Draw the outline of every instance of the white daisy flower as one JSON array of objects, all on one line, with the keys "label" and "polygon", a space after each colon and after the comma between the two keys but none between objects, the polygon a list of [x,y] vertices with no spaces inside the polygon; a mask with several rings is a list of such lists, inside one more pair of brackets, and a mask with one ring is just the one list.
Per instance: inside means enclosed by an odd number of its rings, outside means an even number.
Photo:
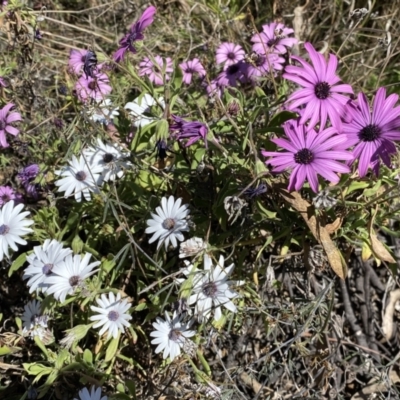
[{"label": "white daisy flower", "polygon": [[27,303],[24,307],[24,313],[22,317],[23,324],[23,328],[22,332],[23,336],[28,336],[32,337],[37,336],[43,341],[47,334],[47,328],[48,316],[42,315],[41,306],[41,302],[37,300],[34,300]]},{"label": "white daisy flower", "polygon": [[100,175],[102,171],[102,167],[98,165],[89,165],[85,158],[81,155],[79,159],[75,156],[69,162],[69,166],[64,167],[60,170],[54,172],[62,177],[54,183],[59,187],[57,192],[65,192],[63,197],[67,198],[73,194],[77,202],[81,202],[82,198],[82,193],[86,200],[90,201],[91,197],[90,192],[99,193],[98,186],[100,179]]},{"label": "white daisy flower", "polygon": [[202,238],[197,237],[193,237],[180,244],[179,254],[179,258],[184,258],[194,256],[205,250],[206,246],[206,244],[203,240]]},{"label": "white daisy flower", "polygon": [[37,290],[41,290],[45,293],[50,284],[44,284],[44,280],[49,276],[52,275],[52,270],[55,266],[64,261],[65,257],[72,253],[72,251],[69,247],[64,249],[62,244],[55,240],[46,239],[42,246],[34,246],[34,252],[27,257],[27,261],[29,265],[24,272],[23,279],[28,279],[27,285],[30,287],[29,294]]},{"label": "white daisy flower", "polygon": [[181,354],[181,349],[187,347],[186,342],[189,338],[195,335],[196,331],[189,330],[191,322],[182,325],[181,320],[182,316],[177,316],[176,312],[173,313],[172,320],[167,312],[165,312],[165,321],[159,317],[156,318],[156,322],[153,323],[153,326],[156,330],[150,333],[150,336],[155,337],[151,342],[153,344],[158,345],[155,351],[157,354],[163,351],[163,359],[170,357],[172,362],[173,359]]},{"label": "white daisy flower", "polygon": [[183,231],[189,231],[189,227],[186,218],[190,212],[187,205],[181,206],[182,199],[175,200],[173,196],[168,197],[170,198],[163,197],[161,201],[161,205],[155,209],[156,213],[151,213],[152,219],[147,220],[147,224],[148,226],[145,231],[148,234],[153,234],[149,241],[151,243],[158,239],[157,249],[159,249],[164,242],[166,250],[171,241],[172,247],[177,247],[177,241],[184,241]]},{"label": "white daisy flower", "polygon": [[224,258],[221,254],[217,265],[213,267],[211,258],[206,254],[204,254],[204,271],[194,271],[194,266],[185,260],[187,268],[183,272],[188,276],[194,273],[193,280],[193,285],[192,294],[188,300],[188,305],[195,304],[195,312],[198,316],[199,320],[207,320],[210,316],[212,308],[214,307],[214,320],[218,321],[222,316],[221,305],[234,313],[238,310],[231,300],[241,296],[230,288],[234,285],[239,285],[245,283],[241,281],[229,281],[228,278],[232,274],[234,267],[234,263],[224,269]]},{"label": "white daisy flower", "polygon": [[107,341],[111,336],[116,339],[118,336],[119,331],[123,333],[125,329],[124,327],[129,327],[131,323],[127,322],[133,317],[126,313],[131,306],[127,299],[121,300],[121,295],[119,292],[116,297],[113,292],[109,292],[108,297],[104,294],[102,294],[100,299],[96,299],[97,304],[101,307],[91,306],[89,307],[98,314],[90,317],[90,321],[98,321],[92,327],[97,328],[103,326],[99,332],[99,336],[103,335],[108,330]]},{"label": "white daisy flower", "polygon": [[96,390],[95,386],[93,386],[92,385],[90,393],[87,388],[83,388],[83,389],[79,391],[79,399],[74,398],[74,400],[108,400],[108,397],[106,396],[101,397],[101,389],[99,386]]},{"label": "white daisy flower", "polygon": [[104,144],[101,139],[97,139],[97,144],[93,147],[87,148],[84,152],[84,156],[88,161],[91,166],[100,166],[102,169],[101,180],[107,181],[111,180],[112,181],[122,177],[124,173],[124,169],[129,168],[132,164],[125,159],[131,155],[123,147],[116,144]]},{"label": "white daisy flower", "polygon": [[162,111],[165,107],[165,102],[163,98],[159,98],[157,102],[150,94],[146,93],[145,95],[137,98],[132,102],[127,103],[124,108],[130,110],[130,113],[133,118],[133,122],[134,126],[138,127],[143,127],[158,119],[151,116],[149,116],[153,110],[151,109],[157,106],[160,110],[160,116]]},{"label": "white daisy flower", "polygon": [[97,272],[98,270],[91,271],[101,263],[98,261],[88,264],[91,257],[91,253],[86,253],[82,259],[80,255],[75,255],[69,254],[62,262],[52,268],[53,275],[48,277],[44,280],[44,284],[48,284],[47,294],[53,294],[56,299],[63,303],[67,295],[73,295],[77,288],[83,286],[83,281],[90,276]]},{"label": "white daisy flower", "polygon": [[14,207],[14,201],[12,200],[3,205],[3,206],[0,210],[0,261],[4,260],[4,256],[9,257],[9,246],[14,251],[18,250],[17,244],[26,245],[28,242],[20,237],[25,235],[34,231],[28,227],[34,223],[34,221],[24,218],[31,213],[27,211],[21,213],[24,206],[23,204],[19,204]]},{"label": "white daisy flower", "polygon": [[101,101],[94,105],[89,106],[88,110],[86,111],[88,116],[92,121],[101,123],[106,124],[113,120],[113,118],[119,115],[118,106],[117,108],[113,108],[111,99],[108,98]]}]

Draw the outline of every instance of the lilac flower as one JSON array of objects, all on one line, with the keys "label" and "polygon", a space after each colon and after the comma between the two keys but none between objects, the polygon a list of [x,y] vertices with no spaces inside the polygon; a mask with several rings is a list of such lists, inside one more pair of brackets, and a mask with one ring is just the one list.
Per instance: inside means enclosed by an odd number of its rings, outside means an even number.
[{"label": "lilac flower", "polygon": [[371,113],[367,98],[364,93],[359,93],[357,103],[353,102],[349,102],[346,112],[349,116],[351,121],[343,124],[343,134],[346,134],[349,147],[355,145],[353,152],[354,159],[359,159],[358,168],[360,177],[364,177],[370,166],[376,175],[379,175],[380,158],[386,166],[390,167],[391,164],[390,155],[396,154],[397,150],[393,140],[400,141],[400,107],[393,107],[400,97],[396,94],[392,94],[386,98],[386,92],[385,88],[379,88],[374,99]]},{"label": "lilac flower", "polygon": [[7,84],[4,78],[2,77],[0,77],[0,87],[7,87]]},{"label": "lilac flower", "polygon": [[156,8],[150,5],[143,13],[139,20],[132,25],[128,33],[120,40],[119,44],[120,46],[113,56],[114,62],[119,62],[123,60],[127,51],[134,53],[136,53],[136,49],[134,46],[135,41],[144,40],[143,30],[152,23],[154,19],[154,15],[156,11]]},{"label": "lilac flower", "polygon": [[82,102],[86,102],[90,97],[96,101],[101,101],[110,93],[112,89],[109,83],[109,79],[107,75],[98,71],[93,72],[93,77],[89,77],[81,76],[77,82],[76,81],[75,89],[78,97]]},{"label": "lilac flower", "polygon": [[263,31],[254,35],[250,40],[254,43],[252,47],[254,51],[260,54],[264,54],[273,52],[281,54],[285,54],[287,52],[287,48],[290,48],[299,41],[295,38],[286,37],[294,32],[294,30],[286,27],[281,23],[272,22],[272,23],[263,26]]},{"label": "lilac flower", "polygon": [[247,77],[250,79],[255,80],[261,77],[270,75],[272,70],[274,76],[276,75],[276,71],[280,71],[284,68],[282,64],[285,62],[285,59],[276,54],[272,53],[266,54],[264,55],[255,53],[256,57],[254,61],[254,65],[250,63],[247,64]]},{"label": "lilac flower", "polygon": [[350,168],[346,165],[336,160],[344,160],[348,161],[353,160],[352,154],[346,150],[348,147],[348,137],[344,134],[337,135],[335,129],[331,127],[317,133],[314,129],[309,129],[297,121],[291,120],[284,124],[284,130],[289,140],[280,138],[272,139],[273,142],[287,151],[283,152],[276,152],[262,151],[262,154],[267,157],[272,157],[266,162],[274,167],[273,172],[282,172],[287,170],[291,171],[288,190],[300,190],[306,179],[309,183],[311,188],[314,192],[318,192],[318,174],[330,182],[337,183],[339,179],[335,172],[344,173],[350,173]]},{"label": "lilac flower", "polygon": [[195,59],[179,64],[179,66],[183,72],[183,82],[186,84],[190,84],[192,79],[193,74],[197,73],[201,78],[205,76],[206,72],[203,66],[198,58],[193,58]]},{"label": "lilac flower", "polygon": [[208,84],[206,84],[206,90],[210,98],[211,97],[217,97],[221,98],[223,94],[224,90],[224,87],[218,79],[214,79]]},{"label": "lilac flower", "polygon": [[288,99],[289,104],[288,109],[293,110],[301,105],[305,105],[304,111],[301,117],[300,123],[303,124],[309,120],[309,128],[314,128],[319,121],[320,130],[324,129],[328,115],[332,125],[340,131],[342,130],[342,125],[341,116],[344,112],[345,104],[348,102],[349,98],[338,93],[353,93],[351,86],[347,84],[341,84],[335,85],[341,80],[335,73],[338,62],[336,55],[329,54],[329,60],[327,63],[322,54],[318,53],[309,42],[304,45],[310,56],[313,66],[312,66],[300,57],[292,56],[292,58],[300,63],[303,67],[293,66],[287,66],[283,77],[287,79],[295,82],[305,88],[295,91]]},{"label": "lilac flower", "polygon": [[20,198],[17,193],[15,193],[13,189],[9,186],[0,186],[0,207],[2,206],[11,200],[15,200],[15,199],[19,200]]},{"label": "lilac flower", "polygon": [[200,122],[194,121],[187,121],[175,115],[172,115],[174,122],[169,128],[173,133],[177,140],[189,139],[184,147],[189,147],[200,139],[204,140],[206,146],[207,148],[207,142],[206,138],[208,131],[208,129],[206,125]]},{"label": "lilac flower", "polygon": [[140,62],[139,67],[139,76],[148,76],[149,80],[156,85],[164,85],[163,75],[167,82],[170,78],[169,72],[170,74],[173,70],[172,65],[172,61],[170,57],[164,59],[158,55],[154,57],[155,64],[149,57],[145,57],[143,61]]},{"label": "lilac flower", "polygon": [[218,65],[224,63],[224,68],[226,68],[233,64],[235,64],[244,59],[245,55],[245,52],[241,46],[233,43],[225,42],[218,47],[216,54],[216,61]]},{"label": "lilac flower", "polygon": [[69,61],[68,63],[69,69],[77,75],[79,75],[80,74],[85,62],[87,53],[88,53],[88,50],[80,49],[71,49],[70,52]]},{"label": "lilac flower", "polygon": [[21,121],[22,119],[21,114],[17,112],[10,112],[11,108],[15,107],[13,103],[9,103],[3,107],[0,111],[0,147],[4,148],[9,147],[9,145],[6,139],[6,133],[10,134],[14,136],[18,135],[19,130],[11,125],[13,123],[17,121]]},{"label": "lilac flower", "polygon": [[23,170],[19,172],[17,176],[20,181],[22,185],[24,185],[28,184],[35,179],[38,174],[40,169],[38,165],[36,164],[31,164],[23,169]]}]

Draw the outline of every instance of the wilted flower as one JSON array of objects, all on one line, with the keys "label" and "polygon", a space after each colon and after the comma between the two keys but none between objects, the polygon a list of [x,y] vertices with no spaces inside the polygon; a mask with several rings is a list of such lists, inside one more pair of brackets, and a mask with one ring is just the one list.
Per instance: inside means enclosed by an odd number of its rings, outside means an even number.
[{"label": "wilted flower", "polygon": [[174,122],[170,124],[169,129],[174,135],[177,140],[183,140],[188,139],[185,146],[188,147],[196,142],[201,139],[204,141],[207,148],[207,142],[206,138],[208,131],[207,125],[197,121],[187,121],[175,115],[171,115]]},{"label": "wilted flower", "polygon": [[263,183],[258,186],[254,188],[251,187],[246,189],[243,193],[246,196],[251,199],[260,195],[267,192],[267,185]]},{"label": "wilted flower", "polygon": [[244,200],[236,196],[227,196],[224,200],[224,208],[228,215],[228,222],[232,219],[231,223],[233,224],[238,218],[242,213],[242,209],[247,206],[247,202]]},{"label": "wilted flower", "polygon": [[0,146],[4,148],[9,147],[6,137],[6,133],[10,134],[14,136],[18,135],[19,130],[11,125],[15,122],[22,120],[21,114],[17,112],[9,112],[14,107],[14,103],[9,103],[4,106],[0,111]]},{"label": "wilted flower", "polygon": [[48,326],[48,316],[42,314],[41,306],[41,302],[37,300],[34,300],[27,303],[24,307],[24,313],[22,317],[23,325],[22,335],[27,336],[33,337],[38,336],[42,340],[48,336],[47,330]]},{"label": "wilted flower", "polygon": [[179,64],[179,66],[183,72],[183,79],[182,79],[185,84],[190,84],[193,76],[195,74],[202,78],[206,75],[206,72],[203,66],[198,58],[193,58],[195,59]]},{"label": "wilted flower", "polygon": [[312,201],[316,209],[324,209],[332,207],[337,204],[337,199],[333,198],[334,197],[329,196],[329,192],[328,188],[325,188],[318,193],[317,196],[314,197]]},{"label": "wilted flower", "polygon": [[194,238],[189,239],[186,241],[181,243],[180,246],[179,254],[179,258],[184,258],[194,256],[198,254],[203,251],[206,247],[206,243],[204,242],[202,238],[196,237],[192,237]]},{"label": "wilted flower", "polygon": [[7,87],[7,84],[4,78],[2,77],[0,77],[0,87]]},{"label": "wilted flower", "polygon": [[119,41],[120,48],[114,53],[113,58],[115,62],[119,62],[124,59],[126,52],[129,51],[136,54],[136,49],[134,46],[135,41],[144,40],[143,30],[153,22],[154,18],[154,14],[156,13],[156,8],[153,6],[149,6],[143,13],[139,20],[132,25],[128,33]]},{"label": "wilted flower", "polygon": [[147,76],[150,81],[156,85],[164,85],[164,80],[167,81],[171,79],[169,74],[173,72],[172,61],[170,57],[164,59],[157,55],[153,57],[154,63],[150,58],[146,57],[140,62],[139,67],[139,76]]}]

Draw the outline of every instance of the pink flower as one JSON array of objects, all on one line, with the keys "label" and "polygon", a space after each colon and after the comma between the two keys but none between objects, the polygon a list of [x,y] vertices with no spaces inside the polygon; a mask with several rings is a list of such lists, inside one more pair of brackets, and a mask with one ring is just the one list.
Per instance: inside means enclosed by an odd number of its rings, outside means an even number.
[{"label": "pink flower", "polygon": [[265,163],[273,165],[273,172],[277,172],[290,171],[290,177],[288,190],[300,190],[307,179],[313,192],[318,192],[318,175],[333,183],[339,182],[339,176],[335,173],[350,173],[350,168],[346,165],[336,160],[342,160],[349,161],[353,160],[352,154],[345,150],[349,147],[347,135],[343,134],[336,134],[336,130],[331,127],[317,133],[314,129],[309,129],[298,121],[290,120],[284,124],[284,130],[289,140],[280,138],[272,139],[274,143],[286,150],[282,152],[276,152],[262,151],[261,153],[266,157],[272,157]]},{"label": "pink flower", "polygon": [[198,58],[193,58],[195,59],[179,64],[179,66],[183,72],[183,82],[186,84],[190,84],[192,79],[193,74],[198,73],[199,77],[203,77],[207,74],[203,66]]},{"label": "pink flower", "polygon": [[80,75],[82,68],[83,68],[88,50],[80,49],[71,49],[70,52],[69,61],[68,63],[69,69],[77,75]]},{"label": "pink flower", "polygon": [[264,55],[255,53],[256,57],[254,64],[248,63],[247,72],[247,77],[251,79],[255,80],[260,77],[271,75],[270,70],[275,77],[276,71],[280,71],[284,68],[282,64],[285,62],[285,59],[276,54],[272,53],[268,53]]},{"label": "pink flower", "polygon": [[185,147],[189,147],[196,142],[201,139],[205,142],[205,146],[207,147],[207,142],[206,138],[208,131],[207,125],[197,121],[187,121],[175,115],[171,115],[174,123],[170,124],[169,128],[175,138],[180,141],[188,139],[187,140]]},{"label": "pink flower", "polygon": [[216,64],[220,64],[224,63],[224,68],[226,68],[233,64],[235,64],[244,59],[245,55],[245,52],[241,46],[233,43],[225,42],[218,47],[216,54]]},{"label": "pink flower", "polygon": [[360,177],[365,177],[370,166],[375,174],[379,176],[380,158],[386,166],[390,167],[391,164],[390,155],[397,153],[396,147],[393,141],[400,141],[400,107],[393,107],[400,97],[396,94],[392,94],[386,98],[386,92],[385,88],[379,88],[375,97],[371,111],[366,97],[364,93],[359,93],[358,98],[358,102],[349,102],[346,112],[349,117],[350,122],[343,124],[343,132],[347,137],[349,147],[355,145],[353,152],[354,158],[359,160],[358,169]]},{"label": "pink flower", "polygon": [[156,85],[164,85],[163,75],[166,82],[167,81],[170,80],[170,75],[168,74],[173,72],[172,61],[170,57],[164,59],[158,55],[154,57],[155,65],[150,58],[146,57],[140,62],[139,67],[139,76],[147,76],[150,81]]},{"label": "pink flower", "polygon": [[13,103],[9,103],[3,107],[0,111],[0,146],[4,148],[9,147],[9,145],[6,139],[6,133],[10,134],[14,136],[18,135],[19,130],[12,126],[11,124],[17,121],[21,121],[22,119],[21,114],[17,112],[10,112],[11,108],[15,107]]},{"label": "pink flower", "polygon": [[337,84],[341,79],[335,74],[338,62],[337,57],[330,53],[329,60],[327,63],[322,54],[318,53],[309,42],[304,45],[310,56],[313,66],[312,66],[300,57],[292,56],[292,58],[300,63],[303,67],[293,66],[287,66],[282,77],[297,83],[303,87],[292,94],[287,101],[289,102],[288,109],[293,110],[302,105],[306,106],[299,122],[304,125],[309,119],[309,128],[314,128],[319,122],[319,130],[324,129],[328,116],[332,125],[340,131],[342,130],[342,124],[341,117],[344,112],[345,106],[349,98],[338,93],[353,93],[351,86],[347,84]]},{"label": "pink flower", "polygon": [[85,102],[90,98],[91,98],[98,102],[105,99],[104,98],[113,90],[109,84],[109,79],[107,75],[98,71],[93,72],[93,77],[89,77],[81,76],[75,85],[76,93],[80,101]]},{"label": "pink flower", "polygon": [[217,78],[218,84],[223,87],[229,86],[236,87],[238,81],[242,82],[246,81],[247,77],[247,70],[248,64],[243,61],[241,61],[230,65],[219,74]]},{"label": "pink flower", "polygon": [[150,6],[144,11],[142,15],[137,22],[132,25],[128,33],[120,40],[119,44],[120,46],[113,56],[114,61],[119,62],[123,60],[127,51],[134,53],[136,53],[136,49],[134,46],[135,41],[144,40],[143,30],[152,23],[154,19],[154,15],[156,12],[156,7]]},{"label": "pink flower", "polygon": [[21,194],[20,196],[17,192],[16,194],[13,189],[9,186],[0,186],[0,206],[2,206],[11,200],[15,200],[20,201],[21,199]]},{"label": "pink flower", "polygon": [[7,87],[7,84],[4,78],[2,77],[0,77],[0,86],[5,87]]},{"label": "pink flower", "polygon": [[255,44],[252,46],[252,50],[260,54],[264,54],[273,52],[283,54],[287,52],[287,48],[290,48],[299,41],[295,38],[286,37],[294,32],[294,30],[286,27],[281,23],[272,22],[272,23],[263,26],[263,31],[254,35],[250,40]]}]

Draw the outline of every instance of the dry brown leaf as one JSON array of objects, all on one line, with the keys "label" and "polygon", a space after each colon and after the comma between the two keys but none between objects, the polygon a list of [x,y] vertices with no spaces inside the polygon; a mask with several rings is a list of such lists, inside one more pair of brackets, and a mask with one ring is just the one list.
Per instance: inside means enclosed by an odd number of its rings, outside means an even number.
[{"label": "dry brown leaf", "polygon": [[400,289],[398,289],[393,291],[390,294],[390,298],[385,310],[382,323],[382,330],[384,334],[386,339],[389,340],[392,338],[393,334],[393,330],[394,326],[393,321],[393,316],[395,309],[396,302],[400,300]]},{"label": "dry brown leaf", "polygon": [[330,224],[326,225],[325,228],[329,234],[332,234],[336,232],[341,226],[343,222],[343,217],[337,217],[335,221]]},{"label": "dry brown leaf", "polygon": [[377,258],[383,261],[385,261],[391,263],[395,263],[396,261],[391,255],[390,253],[383,244],[383,243],[379,241],[379,240],[375,234],[370,234],[371,244],[371,246],[372,250]]}]

